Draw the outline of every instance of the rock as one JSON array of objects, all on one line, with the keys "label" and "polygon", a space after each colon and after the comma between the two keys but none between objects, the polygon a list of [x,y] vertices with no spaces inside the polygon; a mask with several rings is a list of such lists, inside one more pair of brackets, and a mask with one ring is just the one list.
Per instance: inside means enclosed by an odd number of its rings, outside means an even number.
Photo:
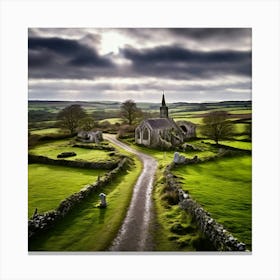
[{"label": "rock", "polygon": [[179,200],[181,201],[188,198],[189,195],[186,193],[181,189],[178,190],[179,196]]},{"label": "rock", "polygon": [[176,164],[181,164],[185,162],[186,160],[186,158],[178,153],[179,152],[175,152],[174,155],[173,163],[174,162]]},{"label": "rock", "polygon": [[243,243],[239,243],[237,246],[238,250],[241,251],[245,251],[246,247],[247,246]]}]

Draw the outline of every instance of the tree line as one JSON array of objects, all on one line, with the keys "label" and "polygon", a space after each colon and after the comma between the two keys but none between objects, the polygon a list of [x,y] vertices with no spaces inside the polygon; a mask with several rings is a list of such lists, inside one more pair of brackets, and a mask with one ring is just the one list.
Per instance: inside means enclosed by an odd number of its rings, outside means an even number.
[{"label": "tree line", "polygon": [[[92,130],[96,124],[94,118],[88,115],[85,110],[82,106],[77,104],[73,104],[66,107],[59,112],[57,116],[58,123],[57,123],[59,127],[69,130],[71,134],[76,132],[79,128],[83,130],[88,131]],[[137,107],[136,103],[132,100],[127,100],[121,104],[120,109],[120,116],[124,123],[126,123],[129,125],[133,125],[145,115],[142,110]]]},{"label": "tree line", "polygon": [[[233,136],[234,132],[234,128],[233,124],[229,119],[229,114],[225,111],[212,111],[205,115],[203,119],[203,124],[201,128],[201,131],[204,136],[215,141],[216,144],[218,144],[220,140],[228,139]],[[93,117],[89,116],[86,112],[80,105],[75,104],[66,107],[59,112],[57,116],[58,122],[59,127],[69,130],[71,134],[75,133],[79,129],[87,131],[91,130],[97,125]],[[137,107],[136,103],[132,100],[127,100],[121,104],[120,109],[120,116],[124,124],[128,124],[130,126],[135,125],[143,119],[150,117],[149,115]]]}]

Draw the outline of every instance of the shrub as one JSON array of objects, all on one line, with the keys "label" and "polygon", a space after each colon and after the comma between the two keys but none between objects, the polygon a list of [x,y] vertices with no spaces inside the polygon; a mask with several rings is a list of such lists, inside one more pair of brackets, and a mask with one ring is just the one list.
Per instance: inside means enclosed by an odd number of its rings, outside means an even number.
[{"label": "shrub", "polygon": [[65,158],[69,157],[76,156],[76,153],[74,152],[62,152],[61,154],[57,155],[57,158]]},{"label": "shrub", "polygon": [[179,196],[177,191],[175,190],[169,190],[171,191],[166,191],[163,195],[162,199],[168,202],[168,204],[173,205],[177,205],[179,202]]},{"label": "shrub", "polygon": [[190,226],[183,226],[179,223],[175,223],[170,229],[171,232],[179,235],[185,235],[185,234],[194,232],[195,230],[192,226],[188,225]]}]

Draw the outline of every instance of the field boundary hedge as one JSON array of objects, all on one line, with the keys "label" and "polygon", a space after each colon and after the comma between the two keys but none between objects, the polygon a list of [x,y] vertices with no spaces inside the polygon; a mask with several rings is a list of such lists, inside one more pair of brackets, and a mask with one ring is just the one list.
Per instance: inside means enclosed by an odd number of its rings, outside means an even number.
[{"label": "field boundary hedge", "polygon": [[219,147],[219,148],[228,150],[232,152],[238,153],[239,151],[239,153],[251,155],[252,153],[252,151],[251,150],[241,149],[243,148],[238,148],[234,147],[221,144],[218,144],[218,146],[215,144],[204,142],[213,146]]},{"label": "field boundary hedge", "polygon": [[212,218],[210,213],[205,210],[194,200],[193,200],[189,194],[184,192],[181,186],[181,183],[176,180],[176,176],[170,171],[177,165],[173,162],[167,166],[164,172],[165,182],[169,190],[171,190],[177,194],[179,201],[179,206],[190,214],[196,222],[200,229],[204,235],[213,245],[218,251],[246,251],[246,245],[238,240],[220,224]]},{"label": "field boundary hedge", "polygon": [[75,193],[64,199],[58,206],[55,210],[49,211],[41,214],[39,213],[34,214],[32,218],[28,222],[28,235],[29,239],[34,237],[52,227],[60,220],[68,214],[71,210],[85,199],[91,194],[110,183],[122,170],[127,170],[129,166],[129,160],[127,157],[123,157],[118,163],[115,168],[104,175],[93,184],[87,185],[78,192]]},{"label": "field boundary hedge", "polygon": [[118,161],[115,161],[91,162],[79,160],[80,161],[74,161],[63,159],[53,159],[43,156],[28,154],[28,162],[29,164],[36,163],[54,165],[72,167],[82,168],[91,169],[103,169],[110,170],[116,168],[118,165]]}]

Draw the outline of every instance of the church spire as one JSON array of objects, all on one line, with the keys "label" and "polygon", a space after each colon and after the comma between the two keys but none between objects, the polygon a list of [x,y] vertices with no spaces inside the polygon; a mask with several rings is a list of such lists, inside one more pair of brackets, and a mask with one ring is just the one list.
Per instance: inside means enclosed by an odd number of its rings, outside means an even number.
[{"label": "church spire", "polygon": [[160,108],[160,118],[168,118],[168,107],[166,106],[164,92],[163,90],[162,102],[162,106]]},{"label": "church spire", "polygon": [[163,91],[162,102],[162,106],[166,106],[164,93]]}]

